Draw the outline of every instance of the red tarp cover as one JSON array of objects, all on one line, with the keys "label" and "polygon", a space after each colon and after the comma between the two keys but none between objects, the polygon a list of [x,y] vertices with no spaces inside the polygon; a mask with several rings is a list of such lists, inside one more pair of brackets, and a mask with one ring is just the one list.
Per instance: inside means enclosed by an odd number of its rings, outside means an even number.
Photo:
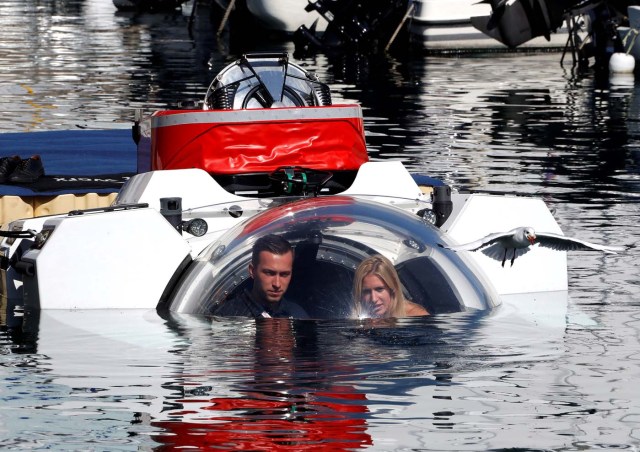
[{"label": "red tarp cover", "polygon": [[174,110],[155,112],[152,118],[152,169],[201,168],[212,174],[228,174],[270,172],[281,166],[299,166],[322,170],[355,170],[368,160],[361,108],[357,105],[340,105],[336,106],[238,110]]}]

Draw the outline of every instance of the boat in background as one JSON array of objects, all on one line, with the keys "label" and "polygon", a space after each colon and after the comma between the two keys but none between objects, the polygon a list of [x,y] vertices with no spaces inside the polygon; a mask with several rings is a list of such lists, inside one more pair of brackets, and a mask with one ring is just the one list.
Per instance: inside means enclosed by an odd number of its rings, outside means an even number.
[{"label": "boat in background", "polygon": [[[315,50],[332,50],[355,47],[358,51],[378,51],[390,48],[402,30],[406,30],[410,39],[427,50],[435,52],[458,52],[508,50],[515,47],[494,32],[491,3],[474,0],[424,0],[370,1],[365,5],[354,0],[339,0],[335,1],[319,0],[245,0],[249,11],[268,29],[294,35],[297,53],[302,54]],[[526,42],[519,42],[518,46],[531,50],[562,50],[567,47],[569,40],[568,28],[561,23],[556,32],[534,37],[529,35]]]}]

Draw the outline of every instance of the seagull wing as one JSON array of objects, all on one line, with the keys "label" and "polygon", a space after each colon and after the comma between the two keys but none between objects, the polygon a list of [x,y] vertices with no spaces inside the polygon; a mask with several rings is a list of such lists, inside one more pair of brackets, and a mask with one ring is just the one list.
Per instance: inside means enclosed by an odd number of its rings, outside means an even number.
[{"label": "seagull wing", "polygon": [[536,233],[536,241],[540,246],[562,251],[585,250],[596,250],[612,254],[625,251],[628,248],[621,246],[608,246],[592,243],[578,239],[551,233]]},{"label": "seagull wing", "polygon": [[490,234],[482,238],[475,241],[459,245],[448,246],[446,247],[455,251],[474,251],[496,244],[504,251],[504,246],[500,242],[513,237],[514,231],[512,231],[497,233]]}]

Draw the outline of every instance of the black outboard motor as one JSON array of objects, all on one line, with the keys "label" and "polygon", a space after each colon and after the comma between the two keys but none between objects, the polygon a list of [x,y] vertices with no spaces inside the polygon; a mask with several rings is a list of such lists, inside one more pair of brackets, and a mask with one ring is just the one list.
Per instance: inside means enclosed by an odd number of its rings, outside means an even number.
[{"label": "black outboard motor", "polygon": [[505,0],[484,0],[492,5],[492,14],[488,16],[471,17],[473,26],[487,35],[501,42],[511,48],[515,48],[524,43],[538,36],[545,36],[549,41],[551,32],[555,32],[563,23],[565,10],[576,1],[558,0],[516,0],[510,4]]},{"label": "black outboard motor", "polygon": [[[536,37],[543,36],[549,40],[551,33],[556,32],[566,19],[569,28],[571,49],[574,54],[574,62],[585,63],[591,56],[595,57],[597,67],[606,67],[611,53],[623,51],[616,27],[627,22],[627,6],[640,4],[638,0],[517,0],[511,2],[504,0],[482,0],[492,5],[492,15],[472,17],[471,21],[474,27],[511,48],[515,48]],[[585,20],[575,20],[581,16],[585,17],[590,40],[583,40],[578,34]]]},{"label": "black outboard motor", "polygon": [[316,11],[327,20],[328,24],[324,33],[320,36],[315,33],[315,23],[309,28],[303,25],[294,33],[294,41],[297,55],[306,55],[320,50],[325,51],[337,50],[344,51],[355,51],[367,53],[376,53],[384,49],[406,17],[409,6],[410,0],[309,0],[306,11]]}]

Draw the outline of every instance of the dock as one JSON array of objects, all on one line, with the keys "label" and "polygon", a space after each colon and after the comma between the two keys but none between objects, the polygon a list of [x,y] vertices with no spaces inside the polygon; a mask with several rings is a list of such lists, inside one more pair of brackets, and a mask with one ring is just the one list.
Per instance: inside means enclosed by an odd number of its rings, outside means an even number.
[{"label": "dock", "polygon": [[16,219],[65,213],[72,210],[105,207],[111,204],[122,186],[137,169],[137,149],[129,128],[103,130],[83,129],[34,132],[8,133],[0,133],[0,157],[17,155],[23,159],[36,155],[41,156],[46,174],[32,183],[19,185],[7,183],[0,185],[0,225],[4,225]]}]

